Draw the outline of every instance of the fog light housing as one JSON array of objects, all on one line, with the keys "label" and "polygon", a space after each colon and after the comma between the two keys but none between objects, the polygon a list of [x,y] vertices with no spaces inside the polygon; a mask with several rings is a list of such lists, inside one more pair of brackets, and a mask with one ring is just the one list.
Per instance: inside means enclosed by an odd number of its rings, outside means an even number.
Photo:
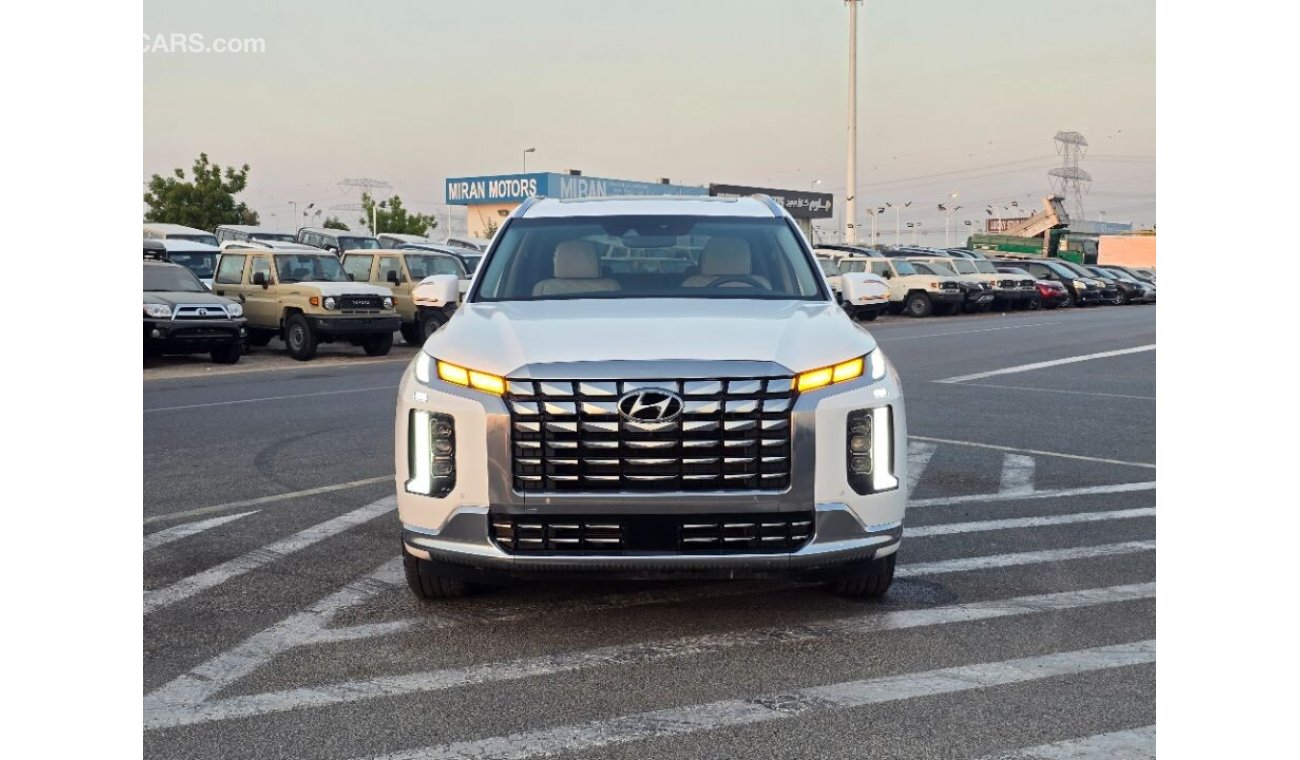
[{"label": "fog light housing", "polygon": [[408,418],[408,470],[410,477],[405,485],[406,492],[441,498],[447,496],[455,487],[455,444],[454,421],[450,415],[412,410]]},{"label": "fog light housing", "polygon": [[846,469],[848,482],[855,492],[862,495],[892,490],[898,488],[898,479],[894,477],[895,463],[893,437],[892,407],[887,405],[870,409],[856,410],[849,413],[846,424]]}]

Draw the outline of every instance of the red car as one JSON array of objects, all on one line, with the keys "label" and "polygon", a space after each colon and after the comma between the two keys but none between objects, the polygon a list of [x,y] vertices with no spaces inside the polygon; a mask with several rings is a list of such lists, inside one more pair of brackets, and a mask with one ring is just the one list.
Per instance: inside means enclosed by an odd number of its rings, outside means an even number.
[{"label": "red car", "polygon": [[1063,284],[1055,281],[1039,279],[1024,269],[1013,267],[999,266],[997,272],[1027,277],[1034,278],[1038,296],[1030,301],[1028,308],[1032,310],[1042,308],[1053,309],[1069,301],[1069,294]]}]

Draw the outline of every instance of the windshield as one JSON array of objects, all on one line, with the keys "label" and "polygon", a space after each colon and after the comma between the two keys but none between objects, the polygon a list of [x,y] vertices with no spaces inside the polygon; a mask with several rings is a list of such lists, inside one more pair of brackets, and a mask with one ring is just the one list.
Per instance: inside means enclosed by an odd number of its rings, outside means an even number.
[{"label": "windshield", "polygon": [[783,300],[822,300],[826,297],[811,260],[784,219],[744,217],[704,217],[657,215],[562,218],[515,219],[505,227],[473,295],[475,301],[523,301],[584,298],[733,298]]},{"label": "windshield", "polygon": [[167,235],[167,239],[184,240],[215,246],[220,245],[215,235],[207,234],[173,234]]},{"label": "windshield", "polygon": [[344,272],[337,257],[326,254],[277,254],[275,258],[279,283],[293,283],[306,281],[345,282],[351,281]]},{"label": "windshield", "polygon": [[1042,264],[1060,276],[1066,277],[1068,279],[1078,279],[1079,275],[1068,268],[1061,265],[1060,263],[1054,262],[1048,263],[1046,262]]},{"label": "windshield", "polygon": [[145,292],[207,292],[205,286],[187,269],[177,266],[155,265],[144,265],[143,282]]},{"label": "windshield", "polygon": [[362,249],[365,250],[380,249],[380,245],[376,239],[371,237],[352,237],[340,236],[338,239],[341,250],[345,251]]},{"label": "windshield", "polygon": [[935,261],[930,261],[925,263],[934,274],[943,274],[952,275],[957,273],[947,262]]},{"label": "windshield", "polygon": [[842,273],[860,273],[869,271],[868,266],[869,262],[860,260],[846,260],[840,262],[839,267]]},{"label": "windshield", "polygon": [[433,275],[448,274],[463,278],[462,268],[455,257],[448,255],[426,254],[406,254],[405,258],[411,278],[418,281]]},{"label": "windshield", "polygon": [[828,276],[837,276],[842,274],[842,273],[833,260],[819,258],[817,260],[822,273]]},{"label": "windshield", "polygon": [[1008,267],[1006,268],[1002,268],[996,271],[1006,274],[1018,275],[1022,276],[1033,277],[1033,275],[1027,271],[1019,268]]},{"label": "windshield", "polygon": [[992,263],[986,260],[976,260],[970,263],[972,263],[978,272],[992,274],[996,274],[998,271]]},{"label": "windshield", "polygon": [[216,264],[217,254],[205,252],[176,252],[170,254],[168,258],[171,262],[183,266],[193,272],[197,277],[205,279],[212,278]]},{"label": "windshield", "polygon": [[893,262],[895,269],[900,276],[916,275],[918,272],[911,262],[900,260],[894,260]]},{"label": "windshield", "polygon": [[250,240],[259,241],[270,241],[295,242],[295,236],[291,234],[273,233],[252,233],[249,237]]},{"label": "windshield", "polygon": [[972,262],[964,259],[954,259],[947,263],[959,273],[964,274],[976,274],[978,271]]},{"label": "windshield", "polygon": [[468,274],[473,274],[477,269],[482,259],[482,255],[459,255],[466,268]]}]

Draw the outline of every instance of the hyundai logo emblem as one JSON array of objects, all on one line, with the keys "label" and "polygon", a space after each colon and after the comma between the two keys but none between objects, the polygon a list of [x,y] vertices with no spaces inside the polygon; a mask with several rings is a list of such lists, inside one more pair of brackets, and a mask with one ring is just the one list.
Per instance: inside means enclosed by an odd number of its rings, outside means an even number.
[{"label": "hyundai logo emblem", "polygon": [[631,424],[652,425],[673,422],[679,417],[683,409],[683,401],[677,394],[664,389],[652,388],[629,392],[620,398],[617,405],[620,415]]}]

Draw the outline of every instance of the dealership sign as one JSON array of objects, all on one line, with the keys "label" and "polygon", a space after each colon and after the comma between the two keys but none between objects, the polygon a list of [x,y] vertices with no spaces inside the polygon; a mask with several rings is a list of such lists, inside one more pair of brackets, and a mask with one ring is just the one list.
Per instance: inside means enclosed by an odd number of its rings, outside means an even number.
[{"label": "dealership sign", "polygon": [[732,185],[710,184],[709,195],[723,197],[739,197],[760,194],[768,195],[781,205],[796,219],[814,219],[829,218],[833,216],[833,196],[828,193],[823,193]]},{"label": "dealership sign", "polygon": [[471,205],[516,203],[534,195],[564,199],[628,196],[685,195],[708,195],[705,188],[658,183],[633,181],[555,173],[528,173],[524,174],[453,178],[447,178],[445,188],[447,203],[453,205]]}]

